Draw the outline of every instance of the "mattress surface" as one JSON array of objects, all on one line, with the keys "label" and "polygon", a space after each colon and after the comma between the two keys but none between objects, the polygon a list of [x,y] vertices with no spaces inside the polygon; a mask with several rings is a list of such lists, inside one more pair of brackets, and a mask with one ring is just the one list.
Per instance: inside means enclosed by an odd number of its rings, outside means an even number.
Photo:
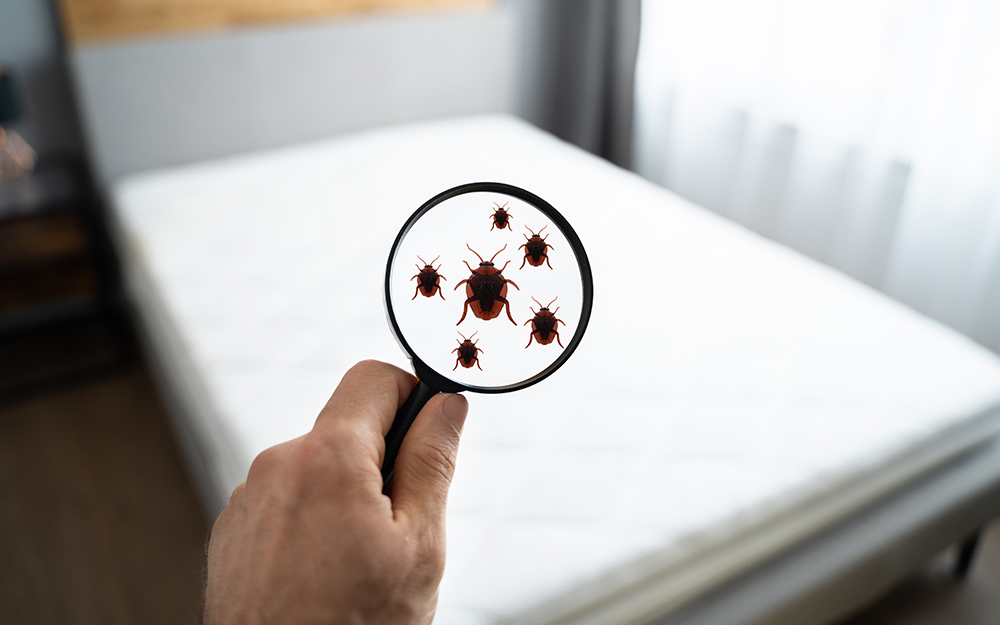
[{"label": "mattress surface", "polygon": [[408,366],[384,319],[381,289],[385,259],[399,227],[420,204],[448,187],[475,181],[500,181],[523,187],[548,200],[571,221],[586,246],[594,270],[595,307],[587,335],[573,359],[543,383],[509,395],[473,396],[448,510],[448,560],[436,623],[641,623],[843,517],[995,433],[1000,385],[999,358],[965,338],[866,287],[512,118],[480,117],[384,129],[256,154],[130,176],[111,188],[126,279],[204,461],[203,477],[215,502],[224,502],[261,449],[305,433],[344,372],[359,359],[374,358]]}]

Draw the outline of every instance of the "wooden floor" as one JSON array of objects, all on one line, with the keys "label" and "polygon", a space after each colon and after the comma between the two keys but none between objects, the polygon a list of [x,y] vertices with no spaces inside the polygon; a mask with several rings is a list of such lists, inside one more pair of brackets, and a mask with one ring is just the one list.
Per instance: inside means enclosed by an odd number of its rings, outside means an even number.
[{"label": "wooden floor", "polygon": [[157,397],[144,370],[135,368],[84,385],[0,408],[0,624],[180,624],[200,622],[206,524]]},{"label": "wooden floor", "polygon": [[[0,406],[0,623],[7,624],[176,624],[199,622],[207,525],[177,449],[158,395],[141,365],[134,366],[83,384]],[[1000,526],[994,526],[986,535],[968,580],[959,583],[944,575],[949,556],[945,553],[878,603],[841,625],[983,625],[1000,623]]]}]

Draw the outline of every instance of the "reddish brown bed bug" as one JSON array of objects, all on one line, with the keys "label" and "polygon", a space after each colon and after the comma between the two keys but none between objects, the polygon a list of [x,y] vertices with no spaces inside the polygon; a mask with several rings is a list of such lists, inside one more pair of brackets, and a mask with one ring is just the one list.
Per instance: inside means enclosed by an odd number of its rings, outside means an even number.
[{"label": "reddish brown bed bug", "polygon": [[509,203],[505,203],[502,207],[496,202],[493,203],[498,207],[491,216],[493,223],[491,227],[491,231],[495,228],[501,229],[510,228],[510,220],[512,219],[512,215],[505,209]]},{"label": "reddish brown bed bug", "polygon": [[490,320],[499,316],[504,306],[511,322],[516,325],[510,311],[510,305],[506,298],[508,284],[520,289],[514,282],[503,277],[502,272],[511,261],[506,262],[503,268],[497,269],[494,265],[493,261],[497,255],[505,249],[506,245],[500,250],[488,261],[484,261],[481,256],[467,244],[467,248],[475,254],[481,260],[478,268],[472,269],[468,262],[463,260],[471,272],[470,278],[463,280],[456,285],[455,289],[465,283],[467,298],[464,304],[462,316],[456,325],[460,324],[466,317],[470,307],[475,316],[484,320]]},{"label": "reddish brown bed bug", "polygon": [[544,262],[552,269],[547,253],[547,249],[555,249],[551,245],[546,243],[547,235],[542,239],[541,234],[547,226],[543,227],[538,233],[534,233],[531,229],[526,227],[532,235],[531,239],[524,235],[527,241],[518,248],[525,248],[524,261],[519,269],[523,269],[525,262],[535,267],[541,266]]},{"label": "reddish brown bed bug", "polygon": [[483,350],[477,347],[478,341],[473,343],[471,339],[479,332],[477,331],[467,338],[459,332],[460,336],[464,339],[464,343],[457,340],[455,341],[459,342],[459,347],[455,348],[452,353],[458,352],[458,356],[453,371],[456,370],[459,363],[465,368],[470,368],[475,364],[482,372],[482,368],[479,364],[478,357],[478,353],[483,352]]},{"label": "reddish brown bed bug", "polygon": [[424,268],[417,264],[418,273],[410,279],[417,279],[418,283],[413,297],[411,301],[416,298],[417,294],[422,294],[426,297],[432,297],[438,293],[443,301],[444,298],[439,284],[440,280],[446,280],[446,278],[438,273],[441,265],[436,268],[433,267],[433,263],[437,261],[440,256],[428,263],[418,256],[417,257],[420,261],[424,263]]},{"label": "reddish brown bed bug", "polygon": [[529,337],[529,342],[524,349],[529,347],[533,339],[543,346],[551,343],[555,339],[562,348],[563,346],[557,329],[560,322],[565,326],[566,323],[556,318],[555,314],[559,309],[550,312],[549,308],[558,298],[553,299],[548,305],[544,306],[533,297],[531,298],[539,305],[540,309],[537,313],[529,307],[534,315],[533,319],[528,320],[524,325],[531,323],[532,332]]}]

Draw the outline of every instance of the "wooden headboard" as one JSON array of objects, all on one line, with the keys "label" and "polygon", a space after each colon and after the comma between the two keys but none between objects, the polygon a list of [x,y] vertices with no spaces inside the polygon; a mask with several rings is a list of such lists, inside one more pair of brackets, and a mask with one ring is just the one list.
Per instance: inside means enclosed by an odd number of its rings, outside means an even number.
[{"label": "wooden headboard", "polygon": [[[515,113],[515,20],[510,3],[474,2],[476,6],[414,11],[403,10],[261,25],[109,40],[90,39],[82,33],[112,32],[79,27],[77,43],[70,48],[69,59],[95,172],[103,183],[127,173],[268,148],[383,125],[443,117],[487,113]],[[62,0],[67,10],[64,20],[73,22],[71,7],[178,3],[235,6],[235,0]],[[411,4],[404,0],[314,0],[293,0],[290,6],[380,6]],[[99,28],[125,27],[111,19]],[[244,0],[248,7],[273,0]]]},{"label": "wooden headboard", "polygon": [[215,29],[247,25],[322,18],[399,9],[415,10],[433,8],[490,5],[494,0],[60,0],[59,4],[67,38],[71,45],[103,40]]}]

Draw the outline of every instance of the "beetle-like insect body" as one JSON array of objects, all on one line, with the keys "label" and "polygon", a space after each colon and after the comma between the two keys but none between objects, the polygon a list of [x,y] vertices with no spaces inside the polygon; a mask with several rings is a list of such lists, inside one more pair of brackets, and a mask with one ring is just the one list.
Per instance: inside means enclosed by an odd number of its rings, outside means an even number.
[{"label": "beetle-like insect body", "polygon": [[463,342],[456,340],[460,345],[451,352],[458,353],[455,366],[453,367],[453,371],[457,369],[459,363],[465,368],[470,368],[475,364],[482,372],[482,368],[479,364],[478,357],[478,353],[483,352],[483,350],[477,347],[478,341],[474,343],[470,340],[479,332],[477,331],[467,338],[463,334],[459,333],[465,341]]},{"label": "beetle-like insect body", "polygon": [[479,258],[480,264],[478,268],[474,269],[464,260],[471,273],[470,277],[458,283],[455,289],[465,283],[467,298],[464,304],[462,316],[456,325],[460,324],[466,317],[468,310],[471,308],[475,316],[484,320],[490,320],[499,316],[505,305],[508,317],[515,326],[516,324],[511,314],[510,305],[506,298],[508,284],[520,289],[514,282],[503,277],[502,272],[511,261],[506,262],[503,268],[497,269],[494,265],[493,261],[497,255],[505,249],[506,245],[500,250],[488,261],[484,261],[481,256],[467,244],[467,248]]},{"label": "beetle-like insect body", "polygon": [[411,301],[417,297],[417,293],[429,298],[437,294],[444,300],[443,293],[440,286],[440,281],[447,279],[438,273],[441,265],[436,268],[433,267],[433,263],[437,261],[440,256],[436,257],[431,263],[426,263],[421,257],[417,256],[420,261],[425,263],[423,269],[417,264],[418,273],[410,279],[412,280],[417,279],[418,281],[414,296]]},{"label": "beetle-like insect body", "polygon": [[510,202],[506,203],[501,207],[497,202],[493,202],[497,207],[491,217],[493,224],[490,229],[491,231],[495,228],[501,229],[510,228],[510,220],[512,219],[512,215],[505,209]]},{"label": "beetle-like insect body", "polygon": [[546,243],[547,235],[542,239],[541,234],[547,226],[543,227],[537,234],[526,227],[532,235],[530,238],[524,235],[527,241],[518,248],[525,248],[524,261],[519,269],[523,269],[525,262],[535,267],[541,266],[544,262],[552,269],[547,253],[547,249],[554,249],[552,245]]},{"label": "beetle-like insect body", "polygon": [[533,339],[542,345],[548,345],[555,339],[558,343],[560,347],[564,347],[561,342],[558,331],[558,324],[561,323],[565,326],[565,322],[555,317],[555,313],[560,309],[558,308],[554,311],[550,311],[549,308],[558,298],[553,299],[548,305],[544,306],[533,297],[531,298],[539,305],[540,309],[537,313],[529,307],[529,308],[535,316],[523,325],[531,324],[532,331],[529,337],[529,341],[525,348],[529,347]]}]

